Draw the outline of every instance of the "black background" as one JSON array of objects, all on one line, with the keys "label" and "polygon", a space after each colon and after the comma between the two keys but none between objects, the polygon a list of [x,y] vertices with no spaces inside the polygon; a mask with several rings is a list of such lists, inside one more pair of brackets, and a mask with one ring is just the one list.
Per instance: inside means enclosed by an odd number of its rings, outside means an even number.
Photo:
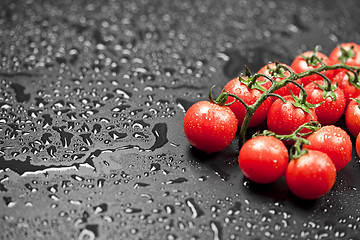
[{"label": "black background", "polygon": [[[262,186],[250,182],[244,178],[237,164],[238,147],[236,142],[218,154],[206,155],[190,147],[182,131],[182,122],[186,109],[196,102],[207,98],[208,89],[215,84],[214,92],[218,93],[227,82],[241,73],[246,64],[254,73],[268,62],[276,60],[289,65],[296,55],[319,45],[321,52],[328,54],[340,42],[360,42],[359,27],[359,1],[189,1],[0,1],[0,239],[267,239],[359,239],[359,159],[353,150],[353,160],[339,173],[334,188],[319,200],[305,201],[297,198],[290,193],[283,179],[269,185]],[[342,119],[338,125],[345,127]]]}]

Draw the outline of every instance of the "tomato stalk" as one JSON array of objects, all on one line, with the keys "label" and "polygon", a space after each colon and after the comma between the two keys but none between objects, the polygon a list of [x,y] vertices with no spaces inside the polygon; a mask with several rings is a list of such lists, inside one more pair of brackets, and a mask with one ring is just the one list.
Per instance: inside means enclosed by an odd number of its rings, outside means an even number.
[{"label": "tomato stalk", "polygon": [[[301,146],[305,144],[310,145],[309,141],[304,138],[305,137],[315,132],[321,128],[321,124],[320,123],[315,121],[311,121],[306,123],[302,125],[292,133],[288,135],[280,135],[268,130],[263,130],[263,132],[261,133],[255,133],[253,137],[260,136],[272,136],[282,141],[294,141],[295,143],[290,149],[290,154],[289,158],[292,159],[296,159],[303,155],[307,153],[307,149],[302,149]],[[311,131],[305,132],[300,132],[304,129],[307,129]]]},{"label": "tomato stalk", "polygon": [[[300,141],[304,143],[308,144],[308,141],[303,137],[305,137],[320,129],[321,128],[321,124],[319,122],[315,121],[311,121],[306,123],[305,123],[300,126],[295,131],[290,134],[286,135],[280,135],[273,132],[265,129],[262,133],[255,133],[253,137],[260,136],[258,135],[269,136],[273,136],[278,139],[281,140]],[[300,132],[304,129],[308,129],[310,131],[306,132]]]},{"label": "tomato stalk", "polygon": [[315,82],[314,83],[317,87],[323,91],[323,98],[324,100],[328,97],[330,96],[332,100],[332,101],[336,101],[337,98],[335,93],[334,91],[338,88],[338,84],[332,85],[331,80],[327,77],[324,75],[320,73],[317,74],[319,75],[324,79],[324,83],[321,85]]},{"label": "tomato stalk", "polygon": [[[248,76],[249,82],[254,83],[256,79],[262,76],[266,78],[272,82],[271,86],[258,98],[256,102],[251,105],[247,105],[243,100],[230,93],[224,93],[233,97],[238,100],[243,104],[246,109],[246,114],[240,129],[239,134],[239,143],[240,147],[245,143],[245,139],[250,120],[256,110],[268,97],[273,96],[281,98],[283,101],[285,100],[273,92],[285,86],[289,83],[293,83],[301,89],[302,95],[302,99],[306,99],[307,94],[304,88],[299,84],[295,80],[315,74],[322,76],[326,80],[326,76],[320,73],[328,70],[343,69],[347,70],[353,73],[356,80],[358,79],[358,71],[360,71],[360,67],[353,66],[349,66],[344,64],[338,64],[329,66],[324,64],[320,59],[321,65],[320,67],[296,74],[290,69],[283,65],[279,64],[278,66],[290,72],[290,76],[281,80],[282,81],[277,82],[269,76],[262,74],[255,74],[252,76]],[[246,69],[247,75],[249,75],[249,71]],[[243,80],[240,76],[240,81]]]}]

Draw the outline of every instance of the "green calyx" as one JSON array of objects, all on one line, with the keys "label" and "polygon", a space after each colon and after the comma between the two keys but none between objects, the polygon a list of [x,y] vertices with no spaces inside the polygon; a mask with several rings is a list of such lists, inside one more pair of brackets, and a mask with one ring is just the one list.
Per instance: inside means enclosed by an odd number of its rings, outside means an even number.
[{"label": "green calyx", "polygon": [[302,109],[305,112],[311,115],[312,117],[312,114],[309,109],[312,108],[316,108],[322,104],[323,102],[315,104],[308,103],[306,100],[307,96],[306,92],[304,91],[300,91],[299,96],[300,97],[296,97],[290,89],[291,94],[293,98],[294,102],[292,103],[294,107]]},{"label": "green calyx", "polygon": [[[281,135],[275,134],[275,133],[268,130],[263,130],[263,132],[261,133],[256,133],[252,136],[254,137],[259,136],[272,136],[282,141],[284,140],[293,141],[296,143],[290,148],[290,159],[296,159],[303,155],[307,153],[307,149],[303,149],[300,147],[304,144],[309,144],[309,141],[304,138],[314,132],[315,132],[321,128],[321,124],[319,122],[315,121],[310,121],[300,126],[292,133],[288,135]],[[309,131],[304,133],[300,131],[304,130],[302,129],[307,129],[311,131]]]},{"label": "green calyx", "polygon": [[[266,129],[261,132],[262,133],[258,132],[256,133],[251,137],[262,136],[272,136],[280,140],[286,140],[295,141],[293,142],[299,141],[304,144],[308,144],[309,142],[303,137],[305,137],[320,129],[322,127],[320,123],[316,121],[311,120],[310,122],[305,123],[300,126],[292,133],[288,135],[280,135],[276,134],[273,132]],[[300,132],[304,129],[308,129],[310,131],[306,132]]]},{"label": "green calyx", "polygon": [[212,90],[215,86],[215,85],[211,87],[208,94],[209,101],[218,105],[223,106],[227,106],[232,104],[233,103],[227,104],[226,104],[228,96],[228,94],[224,92],[221,93],[216,99],[215,101],[212,97]]},{"label": "green calyx", "polygon": [[338,88],[338,84],[337,83],[333,85],[332,85],[330,81],[324,80],[324,83],[321,85],[317,83],[314,82],[314,83],[317,87],[323,91],[323,99],[326,99],[327,97],[331,97],[332,101],[336,101],[337,98],[335,93],[334,91]]},{"label": "green calyx", "polygon": [[359,110],[360,108],[360,99],[352,98],[350,98],[350,99],[355,101],[358,105]]},{"label": "green calyx", "polygon": [[360,89],[360,83],[358,75],[359,77],[359,69],[358,71],[357,69],[356,74],[351,74],[348,72],[346,72],[347,76],[348,76],[349,80],[348,80],[350,84],[359,89]]},{"label": "green calyx", "polygon": [[264,92],[267,90],[262,87],[262,85],[266,83],[266,81],[257,81],[258,76],[255,75],[253,76],[250,71],[248,67],[246,65],[245,67],[245,73],[246,77],[245,78],[241,76],[238,78],[241,83],[245,85],[250,89],[256,89],[260,91]]},{"label": "green calyx", "polygon": [[302,143],[299,141],[298,141],[290,148],[289,155],[289,159],[293,160],[293,159],[295,160],[308,153],[308,150],[303,148],[302,147]]},{"label": "green calyx", "polygon": [[316,46],[314,50],[310,56],[306,57],[302,55],[300,55],[306,62],[308,66],[312,66],[314,67],[318,66],[319,63],[323,64],[322,63],[322,59],[320,59],[317,57],[318,51],[318,46]]},{"label": "green calyx", "polygon": [[347,50],[343,48],[340,46],[338,46],[341,52],[341,53],[338,59],[340,63],[345,64],[347,60],[353,58],[355,55],[354,49],[353,51],[354,46],[351,46],[351,48]]},{"label": "green calyx", "polygon": [[272,77],[275,78],[285,78],[286,76],[285,77],[285,72],[288,70],[284,68],[283,65],[282,65],[277,62],[276,63],[274,68],[269,68],[271,67],[267,66],[267,69]]}]

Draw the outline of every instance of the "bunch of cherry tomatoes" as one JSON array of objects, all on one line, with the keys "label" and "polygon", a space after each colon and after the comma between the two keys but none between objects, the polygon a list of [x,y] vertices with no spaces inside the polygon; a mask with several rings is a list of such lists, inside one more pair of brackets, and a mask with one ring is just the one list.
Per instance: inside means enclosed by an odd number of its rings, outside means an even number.
[{"label": "bunch of cherry tomatoes", "polygon": [[[356,150],[360,156],[360,81],[359,77],[360,65],[360,45],[353,43],[342,43],[332,50],[329,57],[317,50],[305,52],[296,57],[290,66],[277,62],[268,64],[263,67],[253,76],[246,67],[246,76],[241,76],[230,81],[225,85],[221,94],[216,100],[212,99],[210,90],[209,101],[200,101],[191,106],[186,113],[183,124],[185,135],[192,146],[207,153],[219,152],[229,146],[234,139],[240,127],[242,132],[246,131],[247,127],[254,127],[266,121],[268,129],[241,144],[238,159],[239,165],[245,177],[257,183],[267,184],[275,181],[284,175],[290,191],[300,198],[307,199],[316,199],[328,193],[335,182],[337,172],[344,168],[352,158],[352,144],[350,134],[356,139]],[[346,130],[334,125],[345,114]]]}]

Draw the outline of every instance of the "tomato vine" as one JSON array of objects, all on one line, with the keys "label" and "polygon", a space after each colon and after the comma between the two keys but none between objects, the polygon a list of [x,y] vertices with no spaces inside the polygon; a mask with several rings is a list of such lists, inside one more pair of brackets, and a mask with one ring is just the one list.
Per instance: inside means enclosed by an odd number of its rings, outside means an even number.
[{"label": "tomato vine", "polygon": [[277,90],[285,86],[290,83],[294,84],[301,89],[301,97],[304,104],[306,100],[307,94],[303,86],[299,84],[296,80],[316,74],[322,77],[326,82],[331,82],[322,72],[330,70],[334,70],[343,69],[353,73],[354,75],[354,81],[358,81],[359,75],[360,67],[347,65],[342,63],[333,65],[326,65],[321,59],[314,56],[317,61],[321,63],[321,66],[301,73],[296,73],[291,69],[285,65],[276,62],[276,68],[285,70],[290,72],[290,76],[285,78],[278,82],[274,80],[271,76],[264,74],[257,73],[252,75],[249,69],[245,65],[245,73],[246,77],[239,76],[239,81],[244,84],[251,88],[255,87],[259,89],[259,82],[256,80],[260,77],[263,77],[270,81],[271,81],[271,86],[266,90],[263,93],[254,103],[250,105],[245,103],[244,100],[232,93],[222,92],[219,98],[223,98],[224,95],[232,97],[241,102],[244,106],[246,110],[246,114],[241,126],[239,133],[239,144],[240,148],[245,142],[245,139],[251,118],[255,112],[266,99],[270,97],[276,97],[281,99],[285,101],[282,96],[274,93]]}]

